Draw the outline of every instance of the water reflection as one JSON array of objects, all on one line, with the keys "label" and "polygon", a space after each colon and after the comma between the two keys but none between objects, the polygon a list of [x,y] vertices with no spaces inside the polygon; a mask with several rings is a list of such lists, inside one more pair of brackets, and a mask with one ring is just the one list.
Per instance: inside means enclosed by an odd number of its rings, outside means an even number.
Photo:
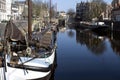
[{"label": "water reflection", "polygon": [[[120,39],[114,37],[117,36],[113,33],[108,34],[108,33],[100,35],[102,34],[94,32],[93,32],[89,30],[83,30],[85,29],[80,30],[76,29],[69,29],[64,32],[65,33],[59,32],[58,31],[57,40],[57,45],[58,43],[57,52],[57,60],[58,66],[56,70],[55,71],[55,80],[120,80],[120,75],[119,77],[120,69],[120,58],[117,56],[115,55],[118,54],[114,51],[119,51],[116,49],[119,49],[119,41]],[[72,32],[72,37],[71,35]],[[119,35],[118,37],[120,38]]]},{"label": "water reflection", "polygon": [[71,28],[68,32],[68,36],[72,38],[72,36],[73,38],[75,34],[73,30]]},{"label": "water reflection", "polygon": [[[68,36],[72,38],[73,37],[76,35],[76,40],[76,42],[81,44],[82,45],[87,45],[85,46],[89,49],[88,50],[92,51],[92,53],[96,54],[94,55],[99,55],[103,54],[106,50],[107,49],[106,46],[107,48],[105,40],[108,39],[109,41],[107,42],[111,44],[111,47],[116,54],[119,55],[120,55],[120,48],[119,50],[120,46],[119,43],[120,45],[120,34],[119,36],[120,32],[110,32],[112,31],[101,32],[97,31],[93,32],[89,30],[81,29],[77,29],[79,28],[75,29],[76,30],[76,34],[75,33],[74,29],[73,30],[73,25],[72,28],[70,25],[69,29],[70,28],[67,32]],[[75,28],[77,26],[75,25],[74,25]],[[65,30],[64,31],[65,33]]]},{"label": "water reflection", "polygon": [[89,31],[80,30],[76,30],[76,41],[82,45],[86,45],[88,49],[94,53],[96,55],[98,55],[103,54],[106,49],[106,46],[104,41],[105,41],[104,37],[100,37],[96,35],[94,35],[91,31],[87,30]]},{"label": "water reflection", "polygon": [[76,28],[76,41],[82,45],[86,45],[88,49],[94,53],[96,55],[98,55],[103,54],[106,49],[105,39],[108,39],[110,44],[111,44],[111,47],[116,54],[119,55],[120,55],[120,44],[119,46],[120,42],[120,34],[119,36],[120,32],[111,32],[107,31],[105,34],[102,32],[93,32],[89,30],[88,31],[84,30],[77,30]]},{"label": "water reflection", "polygon": [[119,36],[120,32],[112,32],[110,37],[109,37],[111,44],[111,46],[113,50],[116,54],[120,56],[120,34]]}]

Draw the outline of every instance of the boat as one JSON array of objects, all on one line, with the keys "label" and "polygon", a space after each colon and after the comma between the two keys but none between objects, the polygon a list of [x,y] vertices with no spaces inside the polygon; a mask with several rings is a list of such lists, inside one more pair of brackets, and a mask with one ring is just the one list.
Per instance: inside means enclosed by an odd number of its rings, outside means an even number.
[{"label": "boat", "polygon": [[105,24],[104,22],[96,21],[94,23],[93,21],[90,25],[90,28],[91,30],[96,32],[97,31],[108,31],[110,27],[110,26]]},{"label": "boat", "polygon": [[[31,12],[29,12],[28,23],[28,33],[25,29],[21,28],[23,27],[19,28],[15,25],[14,21],[10,20],[7,24],[5,29],[4,40],[4,54],[2,59],[0,59],[1,61],[0,74],[4,76],[2,76],[1,75],[0,80],[38,80],[49,80],[49,79],[51,75],[55,65],[53,64],[55,63],[56,47],[55,37],[53,33],[55,32],[48,28],[42,32],[39,33],[34,37],[30,29],[31,29]],[[28,0],[28,11],[30,11],[30,8],[31,0]]]}]

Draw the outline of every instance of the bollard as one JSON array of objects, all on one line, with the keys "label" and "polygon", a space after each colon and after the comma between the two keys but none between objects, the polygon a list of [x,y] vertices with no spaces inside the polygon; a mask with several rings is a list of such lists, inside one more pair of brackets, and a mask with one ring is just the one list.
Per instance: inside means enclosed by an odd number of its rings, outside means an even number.
[{"label": "bollard", "polygon": [[113,21],[111,24],[111,29],[113,32]]}]

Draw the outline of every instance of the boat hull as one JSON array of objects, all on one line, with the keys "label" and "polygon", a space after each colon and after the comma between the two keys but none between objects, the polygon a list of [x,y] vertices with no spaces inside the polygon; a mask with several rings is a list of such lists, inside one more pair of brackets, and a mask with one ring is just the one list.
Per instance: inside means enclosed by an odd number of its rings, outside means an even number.
[{"label": "boat hull", "polygon": [[9,70],[6,72],[7,80],[32,80],[41,78],[41,79],[49,75],[51,71],[46,72],[42,72],[38,71],[27,70],[27,73],[26,70],[22,69],[10,68],[9,66],[7,69]]},{"label": "boat hull", "polygon": [[[49,80],[52,70],[53,68],[54,70],[55,54],[56,54],[55,51],[56,50],[55,47],[52,51],[52,53],[49,57],[45,58],[36,58],[28,62],[24,63],[24,65],[21,65],[24,67],[19,68],[21,67],[15,67],[13,64],[12,66],[7,64],[10,63],[10,60],[8,56],[5,57],[7,57],[6,60],[6,70],[5,72],[5,67],[0,68],[0,74],[3,75],[4,75],[0,80],[45,80],[43,79],[47,80],[47,79]],[[21,60],[24,62],[27,60],[31,59],[32,58],[22,57],[21,56]],[[30,67],[29,68],[29,69],[26,67],[24,66],[32,66]]]}]

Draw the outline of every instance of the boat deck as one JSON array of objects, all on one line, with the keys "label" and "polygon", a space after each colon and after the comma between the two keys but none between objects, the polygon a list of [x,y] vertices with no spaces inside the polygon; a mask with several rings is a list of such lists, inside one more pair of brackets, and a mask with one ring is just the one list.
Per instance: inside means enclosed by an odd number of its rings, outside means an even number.
[{"label": "boat deck", "polygon": [[51,45],[52,37],[52,33],[53,32],[49,31],[45,33],[40,41],[40,46],[47,47]]}]

